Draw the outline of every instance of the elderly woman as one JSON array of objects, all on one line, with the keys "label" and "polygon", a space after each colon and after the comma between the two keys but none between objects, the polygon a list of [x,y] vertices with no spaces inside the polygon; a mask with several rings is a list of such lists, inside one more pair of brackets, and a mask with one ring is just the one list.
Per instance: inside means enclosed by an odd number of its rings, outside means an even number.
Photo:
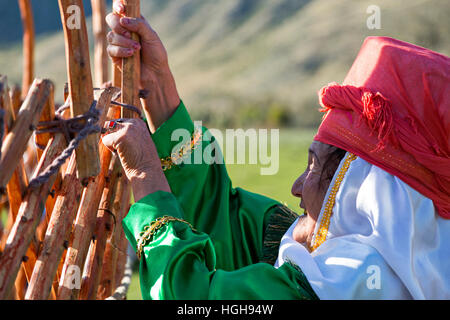
[{"label": "elderly woman", "polygon": [[[450,299],[450,150],[449,143],[450,121],[450,59],[432,51],[388,38],[367,38],[343,85],[331,84],[320,91],[320,102],[326,115],[310,148],[308,166],[292,187],[292,193],[302,199],[300,205],[306,212],[301,218],[276,201],[233,187],[224,164],[182,163],[198,148],[205,148],[214,141],[205,128],[195,128],[178,94],[168,64],[167,54],[159,38],[143,18],[135,19],[123,17],[123,7],[117,1],[114,13],[106,18],[112,30],[109,36],[109,53],[116,63],[140,50],[142,59],[141,84],[151,94],[142,102],[147,116],[147,124],[140,120],[124,120],[113,124],[109,133],[103,136],[103,143],[118,154],[132,186],[136,202],[123,222],[124,231],[140,259],[140,277],[142,294],[145,299]],[[171,139],[172,133],[180,128],[190,131],[191,139],[185,147]],[[140,44],[130,39],[132,31],[140,35]]]}]

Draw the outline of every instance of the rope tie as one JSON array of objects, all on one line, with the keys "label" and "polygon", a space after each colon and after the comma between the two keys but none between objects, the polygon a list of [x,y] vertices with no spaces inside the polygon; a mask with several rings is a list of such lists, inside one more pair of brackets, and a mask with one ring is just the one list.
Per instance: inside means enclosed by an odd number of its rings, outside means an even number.
[{"label": "rope tie", "polygon": [[[59,133],[63,134],[68,144],[67,148],[38,176],[32,179],[29,184],[29,188],[36,188],[47,182],[50,177],[58,172],[60,168],[71,155],[81,142],[91,134],[100,133],[104,133],[101,127],[97,125],[100,114],[100,110],[96,109],[97,102],[95,99],[90,108],[85,114],[74,117],[70,119],[64,119],[63,114],[70,106],[70,98],[55,111],[55,120],[43,122],[39,122],[34,134],[53,133]],[[134,106],[113,101],[121,97],[121,92],[118,92],[113,98],[111,104],[130,110],[138,114],[139,118],[143,119],[141,110]],[[0,134],[0,138],[3,136],[3,110],[1,110],[0,119],[1,123]],[[46,146],[40,145],[34,141],[37,148],[44,150]],[[0,157],[1,155],[1,139],[0,139]],[[93,90],[101,90],[97,88]]]},{"label": "rope tie", "polygon": [[[55,121],[46,122],[37,124],[39,128],[48,123],[48,128],[40,129],[36,130],[36,133],[43,133],[56,132],[63,133],[66,138],[69,142],[67,147],[41,174],[34,178],[29,183],[29,188],[35,189],[47,182],[50,177],[58,172],[60,168],[71,155],[73,151],[77,148],[81,141],[91,134],[100,133],[102,129],[97,125],[96,125],[99,119],[100,111],[96,107],[97,101],[94,101],[88,111],[83,115],[67,120],[59,118]],[[70,132],[76,132],[78,129],[79,133],[70,141]],[[86,120],[84,126],[79,125],[80,120]]]}]

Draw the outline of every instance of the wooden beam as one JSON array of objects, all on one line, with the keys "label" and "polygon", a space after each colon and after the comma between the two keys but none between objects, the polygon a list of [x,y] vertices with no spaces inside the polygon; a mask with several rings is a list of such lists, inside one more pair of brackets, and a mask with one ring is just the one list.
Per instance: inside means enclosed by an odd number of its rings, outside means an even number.
[{"label": "wooden beam", "polygon": [[[140,81],[140,51],[137,51],[132,57],[124,58],[122,64],[122,103],[140,107],[139,89]],[[125,8],[125,16],[131,17],[140,18],[140,0],[122,0]],[[122,108],[122,118],[133,118],[136,116],[132,111]],[[138,42],[140,41],[138,34],[134,33],[132,35],[132,39]]]},{"label": "wooden beam", "polygon": [[25,295],[27,284],[27,279],[25,273],[24,268],[20,268],[17,275],[14,286],[15,286],[12,290],[11,288],[11,293],[14,293],[15,299],[16,300],[23,300],[25,299]]},{"label": "wooden beam", "polygon": [[[54,185],[52,188],[52,195],[47,198],[45,207],[46,211],[45,217],[38,227],[37,232],[37,236],[39,241],[43,241],[44,237],[56,199],[55,195],[59,190],[61,186],[62,180],[62,176],[59,170],[57,174]],[[55,116],[54,89],[54,87],[51,87],[49,98],[41,114],[40,122],[45,122],[54,120]],[[52,136],[52,133],[43,133],[35,135],[35,142],[37,145],[45,148],[49,142]],[[43,153],[42,149],[38,147],[36,154],[37,161],[39,162],[41,158]],[[31,277],[31,274],[28,275]]]},{"label": "wooden beam", "polygon": [[10,98],[12,105],[12,112],[13,120],[15,121],[19,111],[22,104],[22,97],[21,99],[22,92],[19,86],[12,86],[10,90]]},{"label": "wooden beam", "polygon": [[[66,272],[74,266],[78,266],[82,271],[89,246],[94,229],[97,212],[108,172],[111,159],[111,152],[100,143],[101,165],[100,175],[95,180],[90,182],[87,187],[84,188],[80,206],[79,206],[72,236],[71,243],[66,255],[58,292],[58,299],[62,300],[73,299],[77,299],[80,291],[76,288],[72,288],[70,280],[71,275]],[[98,102],[98,107],[105,111],[109,108],[112,97],[118,92],[118,88],[111,87],[104,90]],[[103,123],[107,117],[107,113],[103,112],[98,123]]]},{"label": "wooden beam", "polygon": [[[41,116],[38,122],[45,122],[54,120],[55,116],[54,90],[54,86],[52,84],[50,88],[49,96],[42,111]],[[52,133],[44,133],[40,134],[36,134],[35,141],[38,146],[46,147],[48,143],[52,136]],[[37,160],[39,161],[43,153],[43,149],[37,148]]]},{"label": "wooden beam", "polygon": [[[9,202],[10,212],[12,218],[12,222],[14,222],[18,214],[21,203],[28,184],[27,176],[25,170],[24,163],[22,158],[20,158],[17,168],[13,172],[12,176],[7,185],[7,193]],[[10,92],[8,92],[7,84],[4,83],[5,92],[2,93],[2,104],[8,105],[11,113],[11,117],[8,130],[12,128],[17,119],[18,109],[20,109],[20,97],[18,102],[16,99],[12,100]]]},{"label": "wooden beam", "polygon": [[[82,0],[58,0],[65,38],[67,68],[67,72],[69,79],[69,89],[71,100],[71,116],[73,117],[84,114],[89,110],[94,99],[92,78],[90,64],[88,36],[85,20],[84,8]],[[91,135],[82,142],[76,150],[77,160],[77,165],[79,177],[83,184],[87,185],[89,179],[98,175],[100,170],[100,166],[98,144],[99,135]]]},{"label": "wooden beam", "polygon": [[13,123],[15,119],[13,110],[10,95],[9,97],[9,92],[8,81],[6,76],[0,75],[0,109],[4,112],[3,116],[3,120],[4,128],[6,133],[10,131]]},{"label": "wooden beam", "polygon": [[95,86],[100,87],[105,83],[109,81],[109,57],[107,51],[107,46],[108,46],[106,37],[108,28],[106,22],[106,4],[105,0],[91,0],[92,12],[92,18],[93,30],[95,42],[95,55],[94,64]]},{"label": "wooden beam", "polygon": [[61,189],[57,197],[43,244],[42,249],[39,256],[32,274],[25,298],[33,300],[40,300],[47,299],[51,290],[54,277],[55,277],[65,244],[68,242],[71,229],[77,210],[81,193],[81,185],[76,173],[76,162],[75,155],[72,155],[66,172],[64,176]]},{"label": "wooden beam", "polygon": [[[15,280],[20,266],[35,233],[36,228],[41,217],[45,199],[47,198],[56,175],[53,175],[42,185],[38,188],[29,190],[20,208],[18,216],[8,237],[5,249],[0,258],[0,300],[4,299],[9,296],[10,291]],[[46,149],[42,158],[35,172],[35,177],[43,172],[59,155],[66,145],[65,137],[61,134],[56,134]],[[20,120],[20,114],[18,120]]]},{"label": "wooden beam", "polygon": [[81,287],[80,296],[79,298],[83,300],[95,300],[97,295],[97,290],[100,280],[102,271],[104,254],[107,242],[107,239],[110,235],[114,226],[115,218],[115,214],[113,206],[113,202],[117,192],[119,191],[117,187],[120,179],[123,175],[123,170],[119,159],[115,158],[111,161],[110,168],[110,172],[107,185],[104,190],[98,211],[96,224],[93,239],[90,245],[88,256],[86,260]]},{"label": "wooden beam", "polygon": [[25,98],[32,83],[34,78],[34,57],[35,37],[33,17],[33,12],[30,0],[18,0],[21,15],[23,30],[23,67],[22,90],[22,98]]},{"label": "wooden beam", "polygon": [[10,133],[6,136],[1,149],[2,156],[0,160],[0,193],[5,192],[5,188],[13,173],[19,163],[22,156],[26,149],[29,140],[39,119],[42,110],[49,96],[50,92],[51,82],[48,80],[40,80],[36,79],[33,84],[21,108],[15,124]]},{"label": "wooden beam", "polygon": [[116,216],[115,227],[111,236],[106,246],[103,262],[102,274],[97,292],[97,299],[103,300],[111,296],[120,283],[116,283],[116,269],[124,269],[119,266],[118,258],[120,254],[119,249],[121,245],[121,238],[124,233],[122,226],[122,221],[129,209],[130,205],[130,201],[131,189],[127,178],[124,174],[118,183],[115,197],[112,203],[112,209]]}]

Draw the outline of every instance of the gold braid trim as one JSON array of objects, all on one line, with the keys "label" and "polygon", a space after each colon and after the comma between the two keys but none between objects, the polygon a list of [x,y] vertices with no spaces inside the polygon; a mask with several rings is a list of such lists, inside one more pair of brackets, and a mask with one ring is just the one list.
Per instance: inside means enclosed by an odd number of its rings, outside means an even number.
[{"label": "gold braid trim", "polygon": [[192,135],[192,139],[180,148],[179,150],[172,152],[171,156],[164,158],[160,158],[163,171],[169,170],[173,167],[182,163],[185,156],[191,154],[193,150],[195,150],[202,141],[202,133],[201,129],[196,129]]},{"label": "gold braid trim", "polygon": [[317,249],[326,239],[328,234],[328,230],[332,213],[332,210],[335,204],[336,199],[336,195],[339,190],[342,181],[349,168],[350,164],[358,158],[353,154],[349,153],[346,158],[344,163],[338,175],[335,180],[334,184],[331,190],[325,206],[323,214],[317,234],[315,236],[314,243],[310,249],[311,252]]},{"label": "gold braid trim", "polygon": [[140,237],[137,242],[137,255],[139,259],[140,259],[144,249],[144,246],[148,244],[152,239],[156,232],[169,222],[174,221],[181,222],[187,224],[194,231],[196,231],[189,222],[185,221],[185,220],[169,216],[163,216],[165,217],[158,218],[149,225],[144,228],[144,231],[140,233]]}]

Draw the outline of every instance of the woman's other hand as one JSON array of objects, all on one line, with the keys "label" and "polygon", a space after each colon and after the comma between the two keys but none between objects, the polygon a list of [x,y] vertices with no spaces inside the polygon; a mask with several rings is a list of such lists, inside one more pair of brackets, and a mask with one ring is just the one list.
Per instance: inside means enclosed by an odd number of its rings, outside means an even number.
[{"label": "woman's other hand", "polygon": [[[141,50],[141,76],[140,83],[141,89],[149,93],[148,97],[142,100],[150,129],[153,132],[172,115],[180,103],[180,99],[176,87],[174,79],[169,67],[167,52],[157,33],[151,27],[144,17],[137,18],[125,17],[125,7],[120,0],[114,0],[114,12],[110,14],[105,18],[111,30],[107,36],[108,44],[108,52],[113,62],[121,67],[122,59],[133,56],[137,51]],[[132,33],[138,33],[141,42],[137,42],[132,39]]]}]

